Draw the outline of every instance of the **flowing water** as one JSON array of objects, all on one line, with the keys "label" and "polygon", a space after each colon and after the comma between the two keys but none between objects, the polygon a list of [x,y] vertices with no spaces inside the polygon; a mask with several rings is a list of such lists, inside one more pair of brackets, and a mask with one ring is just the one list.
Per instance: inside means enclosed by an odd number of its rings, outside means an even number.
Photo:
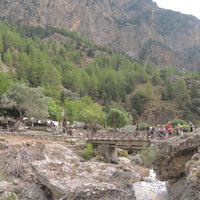
[{"label": "flowing water", "polygon": [[150,174],[149,177],[145,178],[144,177],[144,181],[138,182],[134,184],[133,183],[133,188],[134,188],[136,196],[136,200],[169,200],[166,187],[166,183],[160,181],[155,178],[156,176],[155,172],[152,170],[150,170]]}]

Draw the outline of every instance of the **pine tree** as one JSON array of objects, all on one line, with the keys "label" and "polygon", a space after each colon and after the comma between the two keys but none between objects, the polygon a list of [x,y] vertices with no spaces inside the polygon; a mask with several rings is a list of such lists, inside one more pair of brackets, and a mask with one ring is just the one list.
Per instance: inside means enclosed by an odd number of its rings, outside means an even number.
[{"label": "pine tree", "polygon": [[13,59],[12,58],[10,49],[9,48],[3,56],[3,60],[4,64],[5,64],[10,67],[13,65]]}]

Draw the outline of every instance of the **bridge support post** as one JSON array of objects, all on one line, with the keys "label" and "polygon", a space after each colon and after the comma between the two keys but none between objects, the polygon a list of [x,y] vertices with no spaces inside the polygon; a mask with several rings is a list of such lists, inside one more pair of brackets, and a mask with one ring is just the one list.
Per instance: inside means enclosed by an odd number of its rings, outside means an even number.
[{"label": "bridge support post", "polygon": [[114,147],[112,147],[108,144],[101,144],[101,154],[107,162],[116,162],[117,160],[116,152]]}]

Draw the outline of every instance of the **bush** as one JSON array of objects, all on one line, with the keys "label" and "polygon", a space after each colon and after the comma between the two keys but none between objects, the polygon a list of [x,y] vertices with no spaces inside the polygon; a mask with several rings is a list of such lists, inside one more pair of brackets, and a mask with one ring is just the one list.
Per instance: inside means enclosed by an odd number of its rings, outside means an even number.
[{"label": "bush", "polygon": [[[190,126],[185,124],[182,125],[183,129],[183,132],[190,132]],[[176,126],[174,127],[176,131],[177,130],[179,129],[179,126]]]},{"label": "bush", "polygon": [[140,122],[139,124],[138,122],[139,130],[146,130],[146,128],[148,124],[149,123],[144,122]]},{"label": "bush", "polygon": [[128,151],[129,150],[124,150],[122,154],[122,156],[128,158],[128,154],[129,156]]},{"label": "bush", "polygon": [[184,127],[189,127],[189,124],[185,121],[181,119],[175,119],[171,121],[171,125],[174,127],[178,125],[179,124],[186,126]]},{"label": "bush", "polygon": [[190,128],[189,125],[183,125],[183,131],[186,132],[190,132]]},{"label": "bush", "polygon": [[6,171],[4,171],[0,173],[0,180],[3,179],[9,175]]},{"label": "bush", "polygon": [[121,111],[117,109],[113,108],[113,110],[112,108],[107,116],[106,121],[107,125],[109,125],[111,127],[116,129],[117,128],[121,128],[127,125],[128,121],[127,113]]},{"label": "bush", "polygon": [[96,150],[94,149],[93,148],[92,144],[87,144],[87,148],[83,150],[82,155],[83,158],[87,160],[89,160],[95,156]]},{"label": "bush", "polygon": [[159,150],[158,147],[154,146],[150,146],[149,148],[141,151],[139,153],[141,156],[145,167],[150,168],[154,167],[153,166],[153,163],[155,159],[156,155]]}]

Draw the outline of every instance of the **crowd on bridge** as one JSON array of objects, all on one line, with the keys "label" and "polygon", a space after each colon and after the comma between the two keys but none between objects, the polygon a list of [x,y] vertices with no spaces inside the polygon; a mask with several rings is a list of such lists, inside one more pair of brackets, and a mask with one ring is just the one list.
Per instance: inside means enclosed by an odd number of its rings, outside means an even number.
[{"label": "crowd on bridge", "polygon": [[[145,136],[146,134],[147,138],[151,138],[158,137],[158,139],[167,139],[174,136],[183,136],[184,134],[184,132],[193,132],[195,128],[194,124],[191,121],[187,124],[189,124],[189,127],[185,127],[179,123],[175,126],[173,127],[170,121],[168,121],[168,123],[164,125],[157,124],[156,126],[152,126],[148,124],[147,125],[145,129]],[[136,137],[140,136],[139,134],[140,132],[140,128],[138,124],[136,127]]]}]

